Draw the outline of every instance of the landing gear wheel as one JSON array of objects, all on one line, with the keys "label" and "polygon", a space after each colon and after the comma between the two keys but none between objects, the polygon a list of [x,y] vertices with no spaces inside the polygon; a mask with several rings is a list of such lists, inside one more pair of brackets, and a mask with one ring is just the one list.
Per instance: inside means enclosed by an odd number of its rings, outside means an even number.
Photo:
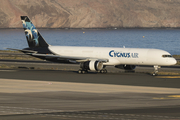
[{"label": "landing gear wheel", "polygon": [[157,73],[153,73],[152,76],[157,76],[158,74]]},{"label": "landing gear wheel", "polygon": [[100,69],[100,73],[104,73],[103,74],[107,73],[107,70],[106,69],[102,69],[101,71]]},{"label": "landing gear wheel", "polygon": [[82,70],[79,70],[78,73],[81,74],[82,72]]},{"label": "landing gear wheel", "polygon": [[104,69],[104,73],[107,73],[107,71],[108,70]]},{"label": "landing gear wheel", "polygon": [[81,69],[77,72],[80,74],[84,74],[88,72],[87,70],[83,70]]},{"label": "landing gear wheel", "polygon": [[82,74],[85,74],[87,72],[84,70],[82,70]]}]

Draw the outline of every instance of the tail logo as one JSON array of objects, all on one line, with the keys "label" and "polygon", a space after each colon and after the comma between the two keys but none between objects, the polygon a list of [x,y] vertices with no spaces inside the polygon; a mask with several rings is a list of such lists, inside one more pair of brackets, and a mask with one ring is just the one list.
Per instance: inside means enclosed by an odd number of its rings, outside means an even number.
[{"label": "tail logo", "polygon": [[23,28],[24,26],[26,36],[29,42],[32,42],[36,45],[34,46],[39,46],[38,38],[39,38],[37,29],[35,27],[32,23],[30,20],[30,22],[28,21],[25,20],[27,19],[23,20],[22,19]]}]

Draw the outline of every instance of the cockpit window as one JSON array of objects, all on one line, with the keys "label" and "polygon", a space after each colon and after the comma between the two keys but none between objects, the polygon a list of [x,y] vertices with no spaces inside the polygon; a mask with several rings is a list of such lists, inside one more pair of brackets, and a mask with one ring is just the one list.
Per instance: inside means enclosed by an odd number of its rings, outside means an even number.
[{"label": "cockpit window", "polygon": [[169,57],[173,57],[170,55],[162,55],[162,57],[166,58]]}]

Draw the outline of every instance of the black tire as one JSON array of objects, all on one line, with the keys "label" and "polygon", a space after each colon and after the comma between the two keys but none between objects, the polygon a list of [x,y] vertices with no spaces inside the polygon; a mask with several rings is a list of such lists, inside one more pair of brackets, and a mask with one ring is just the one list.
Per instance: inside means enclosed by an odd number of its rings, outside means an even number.
[{"label": "black tire", "polygon": [[157,73],[153,73],[152,76],[157,76],[158,74]]},{"label": "black tire", "polygon": [[102,69],[101,71],[100,69],[100,73],[105,74],[107,73],[107,70],[106,69]]},{"label": "black tire", "polygon": [[80,74],[82,74],[82,70],[80,68],[78,72]]},{"label": "black tire", "polygon": [[85,74],[87,72],[84,70],[82,70],[82,74]]}]

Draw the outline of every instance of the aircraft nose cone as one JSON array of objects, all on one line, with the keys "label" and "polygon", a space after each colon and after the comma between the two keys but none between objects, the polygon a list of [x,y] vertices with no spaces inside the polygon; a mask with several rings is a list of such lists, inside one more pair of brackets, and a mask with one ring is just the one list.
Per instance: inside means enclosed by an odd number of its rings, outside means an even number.
[{"label": "aircraft nose cone", "polygon": [[176,59],[174,59],[171,61],[174,66],[177,62]]}]

